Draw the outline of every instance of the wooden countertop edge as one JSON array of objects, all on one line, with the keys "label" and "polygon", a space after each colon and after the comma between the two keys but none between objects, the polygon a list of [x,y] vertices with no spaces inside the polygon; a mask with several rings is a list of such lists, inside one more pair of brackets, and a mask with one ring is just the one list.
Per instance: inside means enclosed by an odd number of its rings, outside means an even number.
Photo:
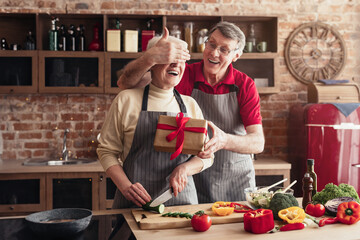
[{"label": "wooden countertop edge", "polygon": [[[41,173],[74,172],[95,172],[100,173],[105,172],[99,161],[97,161],[90,163],[75,165],[51,166],[26,166],[22,165],[24,160],[2,160],[0,163],[0,173],[4,174],[25,173]],[[254,161],[254,166],[255,170],[262,170],[277,169],[282,170],[287,169],[291,169],[291,164],[284,160],[274,157],[260,157]]]}]

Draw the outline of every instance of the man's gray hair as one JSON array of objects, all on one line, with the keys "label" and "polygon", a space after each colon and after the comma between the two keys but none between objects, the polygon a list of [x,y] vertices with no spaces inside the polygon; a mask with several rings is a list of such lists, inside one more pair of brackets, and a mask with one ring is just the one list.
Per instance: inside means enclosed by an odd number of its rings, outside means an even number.
[{"label": "man's gray hair", "polygon": [[224,37],[232,39],[237,41],[238,43],[237,47],[238,47],[240,54],[241,55],[245,46],[245,36],[244,34],[239,27],[232,23],[225,21],[223,21],[218,23],[210,30],[209,34],[209,38],[214,31],[218,29],[221,32]]}]

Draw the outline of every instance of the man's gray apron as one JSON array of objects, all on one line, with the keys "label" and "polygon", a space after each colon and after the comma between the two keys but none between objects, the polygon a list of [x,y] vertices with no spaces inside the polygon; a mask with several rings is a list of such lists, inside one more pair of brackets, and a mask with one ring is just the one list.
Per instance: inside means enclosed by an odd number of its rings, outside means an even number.
[{"label": "man's gray apron", "polygon": [[[241,201],[245,200],[244,188],[255,186],[255,172],[251,156],[248,154],[241,154],[225,150],[220,150],[215,153],[214,165],[193,177],[197,188],[199,203],[209,203],[217,201]],[[240,111],[237,98],[238,86],[232,85],[228,94],[221,94],[217,95],[204,93],[198,89],[198,82],[196,82],[191,95],[198,103],[203,113],[205,119],[213,122],[218,127],[226,133],[238,135],[245,135],[246,133],[242,120],[239,114]],[[209,130],[209,136],[212,137],[212,131]]]},{"label": "man's gray apron", "polygon": [[[147,107],[149,86],[146,86],[144,92],[142,106],[142,110],[140,114],[136,128],[132,145],[128,155],[124,163],[123,168],[127,176],[132,183],[140,182],[153,199],[154,199],[165,191],[169,189],[169,178],[173,170],[179,165],[187,161],[191,155],[181,154],[176,158],[172,160],[170,160],[171,153],[160,152],[156,152],[153,146],[156,129],[159,115],[168,115],[175,116],[175,113],[165,112],[155,112],[147,111]],[[189,176],[187,184],[183,191],[176,197],[174,197],[165,203],[166,206],[189,204],[197,204],[198,202],[194,181],[192,176]],[[113,205],[113,208],[125,208],[136,207],[133,203],[125,198],[117,188]],[[174,94],[182,112],[186,115],[186,108],[179,93],[174,88]]]}]

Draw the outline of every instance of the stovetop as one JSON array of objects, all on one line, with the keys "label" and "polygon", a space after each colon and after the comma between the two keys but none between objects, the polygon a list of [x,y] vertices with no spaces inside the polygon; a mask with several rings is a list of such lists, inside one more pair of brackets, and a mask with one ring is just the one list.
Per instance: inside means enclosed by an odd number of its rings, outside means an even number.
[{"label": "stovetop", "polygon": [[47,236],[43,236],[35,234],[29,227],[25,219],[24,218],[8,219],[0,219],[0,240],[58,240],[62,239],[71,240],[102,240],[107,239],[110,234],[116,218],[116,215],[107,215],[105,216],[93,216],[89,225],[85,230],[75,235],[69,237],[63,238],[50,238]]}]

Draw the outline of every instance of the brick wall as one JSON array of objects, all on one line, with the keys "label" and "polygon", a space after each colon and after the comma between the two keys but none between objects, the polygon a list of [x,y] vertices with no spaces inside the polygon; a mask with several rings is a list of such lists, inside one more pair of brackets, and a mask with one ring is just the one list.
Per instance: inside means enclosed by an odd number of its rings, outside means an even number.
[{"label": "brick wall", "polygon": [[[275,156],[286,159],[288,154],[287,141],[288,117],[290,107],[297,103],[305,103],[307,98],[306,85],[296,80],[290,73],[285,64],[283,53],[286,40],[290,33],[301,24],[317,20],[333,26],[341,33],[346,43],[348,58],[345,68],[337,79],[353,79],[360,85],[360,2],[356,0],[251,0],[247,1],[225,0],[189,0],[185,1],[173,0],[130,0],[105,1],[97,0],[67,0],[52,1],[0,0],[0,12],[82,13],[138,14],[211,15],[240,15],[266,16],[275,15],[279,17],[279,51],[280,55],[278,73],[281,92],[277,94],[261,96],[261,103],[264,129],[266,138],[266,145],[263,155]],[[74,156],[82,157],[95,156],[96,136],[100,130],[102,122],[114,96],[110,95],[83,95],[65,94],[53,95],[28,94],[24,95],[0,95],[0,128],[4,141],[4,159],[59,156],[61,151],[63,132],[65,128],[70,128],[68,148]]]}]

